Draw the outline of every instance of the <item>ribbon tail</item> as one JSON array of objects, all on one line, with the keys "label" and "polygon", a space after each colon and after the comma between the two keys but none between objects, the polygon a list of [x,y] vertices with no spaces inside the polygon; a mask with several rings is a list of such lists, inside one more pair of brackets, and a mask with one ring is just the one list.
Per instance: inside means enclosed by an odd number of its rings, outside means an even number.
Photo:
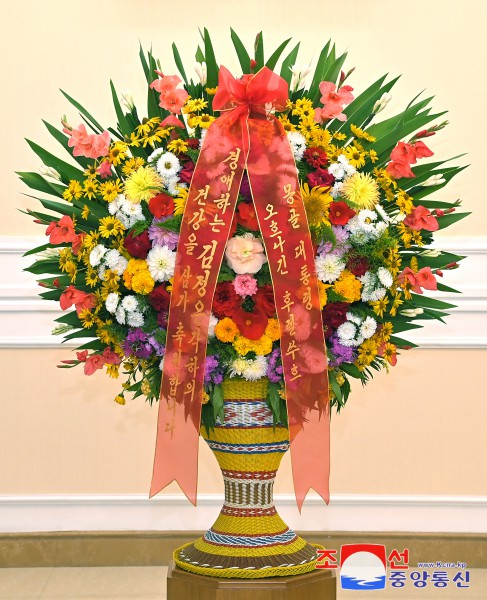
[{"label": "ribbon tail", "polygon": [[329,489],[330,459],[329,412],[328,406],[321,415],[315,410],[310,412],[308,421],[304,423],[304,428],[295,434],[290,446],[292,469],[296,501],[300,514],[305,499],[310,489],[314,489],[328,505],[330,500]]},{"label": "ribbon tail", "polygon": [[[185,495],[192,504],[196,507],[198,466],[199,432],[192,422],[185,422],[184,413],[184,405],[176,404],[169,415],[168,406],[165,399],[161,397],[159,407],[157,433],[153,472],[149,498],[153,497],[173,481],[176,481]],[[166,424],[171,422],[173,413],[175,413],[174,427],[166,431]]]}]

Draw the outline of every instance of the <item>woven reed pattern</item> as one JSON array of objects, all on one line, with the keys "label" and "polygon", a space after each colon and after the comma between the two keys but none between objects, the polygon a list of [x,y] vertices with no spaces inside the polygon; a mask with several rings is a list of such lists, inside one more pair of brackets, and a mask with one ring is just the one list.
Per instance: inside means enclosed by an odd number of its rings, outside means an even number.
[{"label": "woven reed pattern", "polygon": [[222,470],[225,489],[225,500],[221,513],[212,527],[199,539],[176,550],[173,558],[180,568],[203,575],[234,578],[255,578],[279,575],[283,576],[304,573],[314,569],[317,561],[316,547],[299,537],[282,521],[273,504],[273,489],[275,476],[284,452],[289,448],[288,432],[285,427],[272,427],[272,414],[266,405],[267,379],[254,382],[229,380],[223,383],[224,400],[224,423],[218,422],[208,437],[205,429],[200,432],[211,448]]}]

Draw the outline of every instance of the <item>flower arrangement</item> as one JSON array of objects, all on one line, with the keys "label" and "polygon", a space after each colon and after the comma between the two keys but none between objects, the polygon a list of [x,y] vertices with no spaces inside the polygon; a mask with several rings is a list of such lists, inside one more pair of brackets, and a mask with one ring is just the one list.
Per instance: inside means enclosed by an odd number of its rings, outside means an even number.
[{"label": "flower arrangement", "polygon": [[[324,334],[327,344],[331,405],[340,410],[349,398],[351,378],[366,383],[375,371],[396,364],[398,352],[415,346],[401,335],[431,319],[443,320],[453,305],[424,295],[427,290],[456,291],[440,282],[444,271],[456,268],[462,257],[432,247],[434,233],[465,217],[468,213],[456,211],[460,203],[430,197],[444,187],[464,167],[448,166],[446,160],[427,161],[434,154],[425,142],[448,124],[437,120],[445,113],[431,113],[430,99],[411,101],[400,114],[380,120],[396,80],[381,77],[358,96],[348,82],[353,70],[342,71],[346,55],[338,56],[330,41],[322,50],[314,70],[297,64],[298,45],[285,57],[286,41],[265,62],[262,35],[258,34],[252,59],[233,30],[231,35],[246,82],[265,65],[272,71],[283,56],[279,74],[289,84],[289,99],[284,109],[275,113],[287,134],[299,175],[300,187],[313,243]],[[27,213],[46,228],[47,243],[28,252],[37,258],[27,270],[39,276],[43,299],[59,302],[64,311],[53,333],[82,342],[73,360],[63,361],[63,369],[83,365],[86,376],[104,368],[110,377],[123,377],[122,389],[114,400],[123,405],[128,392],[151,401],[158,399],[179,233],[192,176],[206,132],[217,116],[212,108],[219,72],[210,38],[204,30],[204,51],[197,49],[196,80],[188,79],[175,44],[172,49],[180,75],[164,75],[152,53],[139,52],[148,86],[147,109],[141,117],[130,95],[119,95],[110,83],[118,125],[106,129],[74,99],[64,93],[84,121],[75,127],[63,116],[62,131],[46,122],[48,130],[77,163],[65,162],[33,142],[28,143],[44,164],[41,174],[22,172],[19,177],[37,193],[46,212],[28,209]],[[210,427],[223,409],[221,382],[228,377],[252,381],[269,378],[269,405],[277,422],[286,418],[278,321],[271,277],[248,178],[244,175],[212,305],[204,379],[203,422]],[[306,311],[296,316],[296,339],[306,339],[310,325]]]}]

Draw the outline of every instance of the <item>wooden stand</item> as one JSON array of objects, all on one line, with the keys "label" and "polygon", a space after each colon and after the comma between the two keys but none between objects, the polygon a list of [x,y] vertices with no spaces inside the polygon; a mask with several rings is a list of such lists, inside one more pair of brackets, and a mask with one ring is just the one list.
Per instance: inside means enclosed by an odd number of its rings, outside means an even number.
[{"label": "wooden stand", "polygon": [[179,569],[172,560],[168,568],[167,582],[167,600],[319,600],[336,600],[336,581],[335,572],[331,570],[321,569],[302,575],[253,579],[233,579],[201,576]]}]

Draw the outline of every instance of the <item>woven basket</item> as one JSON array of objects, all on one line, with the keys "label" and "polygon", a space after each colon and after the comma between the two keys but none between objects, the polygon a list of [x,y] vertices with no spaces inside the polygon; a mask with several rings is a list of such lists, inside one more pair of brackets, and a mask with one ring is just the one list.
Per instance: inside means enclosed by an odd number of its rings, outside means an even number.
[{"label": "woven basket", "polygon": [[295,575],[314,570],[317,560],[316,546],[310,544],[291,531],[277,513],[273,503],[273,486],[276,473],[283,455],[289,448],[288,430],[284,427],[273,427],[272,413],[266,405],[267,379],[254,382],[231,380],[223,382],[225,420],[218,423],[209,436],[203,427],[201,433],[215,455],[223,474],[225,489],[225,501],[219,516],[213,526],[199,539],[174,551],[174,561],[182,569],[203,575],[234,578],[252,578]]}]

